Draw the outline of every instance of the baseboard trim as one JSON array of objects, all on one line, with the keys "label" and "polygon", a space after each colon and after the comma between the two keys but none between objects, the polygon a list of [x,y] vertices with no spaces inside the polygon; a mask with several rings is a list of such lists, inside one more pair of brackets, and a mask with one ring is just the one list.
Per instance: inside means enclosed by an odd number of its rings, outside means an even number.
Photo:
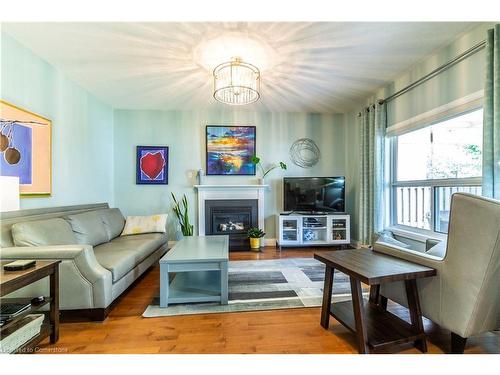
[{"label": "baseboard trim", "polygon": [[[265,238],[264,241],[264,246],[269,247],[277,247],[277,239],[275,238]],[[361,246],[360,242],[359,241],[355,239],[351,239],[351,241],[350,245],[355,248],[360,248]],[[171,248],[179,241],[168,241],[169,248]]]},{"label": "baseboard trim", "polygon": [[[276,247],[276,239],[274,238],[266,238],[264,241],[264,246]],[[168,241],[168,245],[170,249],[171,248],[179,241]]]},{"label": "baseboard trim", "polygon": [[274,238],[265,238],[264,242],[264,246],[275,247],[276,247],[276,239]]}]

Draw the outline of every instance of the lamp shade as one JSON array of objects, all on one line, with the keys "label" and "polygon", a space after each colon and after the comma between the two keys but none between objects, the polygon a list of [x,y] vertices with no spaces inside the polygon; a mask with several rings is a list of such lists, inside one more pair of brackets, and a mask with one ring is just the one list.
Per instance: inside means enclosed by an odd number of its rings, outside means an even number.
[{"label": "lamp shade", "polygon": [[19,191],[19,177],[4,176],[0,176],[0,212],[12,211],[19,210],[20,206]]},{"label": "lamp shade", "polygon": [[239,58],[234,58],[229,62],[218,65],[214,70],[214,98],[220,102],[231,105],[243,105],[252,103],[256,101],[260,98],[260,71],[254,66],[244,62]]}]

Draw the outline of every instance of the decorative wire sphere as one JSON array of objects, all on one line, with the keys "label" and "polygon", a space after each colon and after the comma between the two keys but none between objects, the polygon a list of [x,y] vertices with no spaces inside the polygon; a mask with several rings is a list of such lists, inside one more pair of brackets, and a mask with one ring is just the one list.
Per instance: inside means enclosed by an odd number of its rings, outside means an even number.
[{"label": "decorative wire sphere", "polygon": [[310,168],[317,164],[321,157],[321,154],[319,149],[315,142],[311,139],[307,138],[302,138],[295,141],[292,145],[290,149],[290,156],[293,163],[298,166],[304,168]]}]

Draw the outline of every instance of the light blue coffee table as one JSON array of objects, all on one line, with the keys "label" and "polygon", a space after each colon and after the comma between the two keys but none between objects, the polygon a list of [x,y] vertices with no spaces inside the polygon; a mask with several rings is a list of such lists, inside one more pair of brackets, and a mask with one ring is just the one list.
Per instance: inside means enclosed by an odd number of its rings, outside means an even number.
[{"label": "light blue coffee table", "polygon": [[[176,303],[209,302],[219,302],[223,304],[228,304],[228,254],[229,236],[201,236],[199,237],[185,237],[180,241],[160,259],[160,307],[168,307],[169,304]],[[169,273],[175,273],[173,280],[169,282]]]}]

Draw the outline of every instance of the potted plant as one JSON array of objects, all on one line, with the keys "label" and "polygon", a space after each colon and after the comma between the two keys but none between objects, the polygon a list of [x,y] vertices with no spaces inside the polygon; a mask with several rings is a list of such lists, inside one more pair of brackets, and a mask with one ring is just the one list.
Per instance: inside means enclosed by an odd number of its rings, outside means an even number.
[{"label": "potted plant", "polygon": [[174,194],[171,193],[174,203],[173,210],[178,220],[183,236],[193,236],[193,225],[189,223],[188,208],[188,203],[187,199],[184,194],[181,202],[178,202]]},{"label": "potted plant", "polygon": [[280,161],[279,164],[274,165],[269,168],[266,171],[263,166],[259,157],[255,156],[251,157],[251,162],[257,166],[259,166],[261,170],[262,175],[261,179],[261,183],[264,184],[264,180],[266,176],[267,175],[272,171],[278,167],[286,171],[287,167],[287,166],[284,162]]},{"label": "potted plant", "polygon": [[251,250],[255,251],[259,251],[260,245],[260,238],[261,238],[266,235],[265,234],[261,229],[257,227],[253,227],[248,230],[247,234],[250,240],[250,246]]}]

